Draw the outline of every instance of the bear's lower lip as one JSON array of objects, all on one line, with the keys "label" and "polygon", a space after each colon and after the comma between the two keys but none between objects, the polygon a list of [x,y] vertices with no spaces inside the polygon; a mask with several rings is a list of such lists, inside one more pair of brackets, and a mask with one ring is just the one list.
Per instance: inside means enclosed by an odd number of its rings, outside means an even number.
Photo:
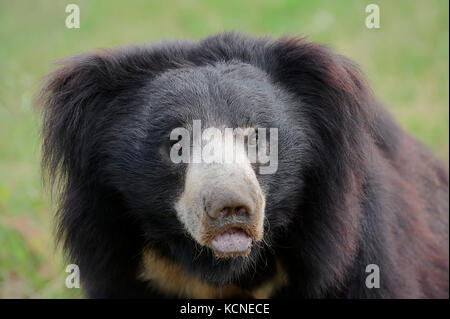
[{"label": "bear's lower lip", "polygon": [[211,242],[211,245],[213,249],[222,254],[235,254],[244,253],[248,251],[252,243],[251,237],[243,230],[234,226],[233,228],[228,229],[214,237]]}]

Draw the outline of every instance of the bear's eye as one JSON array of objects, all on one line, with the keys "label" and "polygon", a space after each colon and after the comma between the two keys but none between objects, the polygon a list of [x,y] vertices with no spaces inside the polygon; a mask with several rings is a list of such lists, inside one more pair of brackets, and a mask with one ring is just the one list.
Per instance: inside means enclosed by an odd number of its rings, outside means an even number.
[{"label": "bear's eye", "polygon": [[182,146],[179,140],[170,140],[168,143],[167,148],[168,146],[168,153],[170,154],[174,152],[175,152],[179,155],[182,155]]},{"label": "bear's eye", "polygon": [[182,148],[180,143],[176,140],[167,140],[163,142],[162,142],[159,148],[159,151],[161,155],[165,158],[170,159],[171,151],[172,153],[175,152],[179,154],[177,155],[181,155],[182,153]]},{"label": "bear's eye", "polygon": [[182,148],[181,144],[175,141],[176,142],[172,144],[171,148],[176,151],[178,151],[178,154],[181,155],[182,155]]},{"label": "bear's eye", "polygon": [[257,143],[258,137],[257,130],[254,135],[253,133],[250,137],[249,136],[248,143],[251,145],[256,145]]}]

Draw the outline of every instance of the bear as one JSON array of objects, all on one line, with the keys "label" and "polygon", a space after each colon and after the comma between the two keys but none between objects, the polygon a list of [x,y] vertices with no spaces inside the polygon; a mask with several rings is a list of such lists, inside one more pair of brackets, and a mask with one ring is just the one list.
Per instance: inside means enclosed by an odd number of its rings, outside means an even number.
[{"label": "bear", "polygon": [[276,39],[224,32],[198,40],[166,41],[79,54],[61,61],[61,66],[48,75],[39,98],[42,113],[43,163],[45,180],[58,195],[57,238],[69,261],[79,266],[83,293],[91,298],[448,298],[449,254],[448,237],[449,181],[447,168],[420,143],[403,130],[375,97],[358,66],[326,46],[309,41],[303,37],[286,36]]}]

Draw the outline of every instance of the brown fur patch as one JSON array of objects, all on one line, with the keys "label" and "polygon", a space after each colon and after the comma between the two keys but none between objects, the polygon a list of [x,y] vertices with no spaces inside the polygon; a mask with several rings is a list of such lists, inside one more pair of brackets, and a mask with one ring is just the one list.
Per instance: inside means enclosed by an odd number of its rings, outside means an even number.
[{"label": "brown fur patch", "polygon": [[153,249],[146,249],[143,253],[141,274],[139,276],[140,280],[148,281],[154,286],[162,292],[182,298],[256,298],[258,299],[269,298],[279,289],[287,283],[287,276],[280,262],[276,263],[277,268],[275,274],[264,283],[252,290],[246,290],[232,284],[227,285],[222,287],[218,287],[205,282],[195,276],[190,274],[179,265],[168,258],[164,257]]}]

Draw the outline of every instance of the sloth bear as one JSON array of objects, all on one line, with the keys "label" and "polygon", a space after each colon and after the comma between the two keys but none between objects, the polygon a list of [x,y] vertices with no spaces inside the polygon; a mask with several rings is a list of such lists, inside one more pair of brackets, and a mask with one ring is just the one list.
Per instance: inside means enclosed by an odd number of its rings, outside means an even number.
[{"label": "sloth bear", "polygon": [[[298,38],[285,37],[275,40],[224,32],[198,41],[169,41],[76,55],[63,61],[61,67],[49,75],[40,97],[43,108],[43,165],[49,183],[59,190],[58,235],[70,262],[79,265],[83,292],[92,298],[448,298],[449,256],[448,220],[449,212],[448,170],[418,142],[399,127],[375,98],[359,70],[352,62],[323,46]],[[229,162],[195,160],[207,138],[199,130],[213,128],[215,133],[230,132],[244,140],[243,146],[255,146],[262,155],[276,155],[272,163],[251,160],[244,148],[215,142],[213,148],[242,159]],[[366,283],[371,275],[379,276],[374,287]],[[268,164],[275,165],[270,173],[260,172]],[[183,133],[194,135],[189,141]]]}]

